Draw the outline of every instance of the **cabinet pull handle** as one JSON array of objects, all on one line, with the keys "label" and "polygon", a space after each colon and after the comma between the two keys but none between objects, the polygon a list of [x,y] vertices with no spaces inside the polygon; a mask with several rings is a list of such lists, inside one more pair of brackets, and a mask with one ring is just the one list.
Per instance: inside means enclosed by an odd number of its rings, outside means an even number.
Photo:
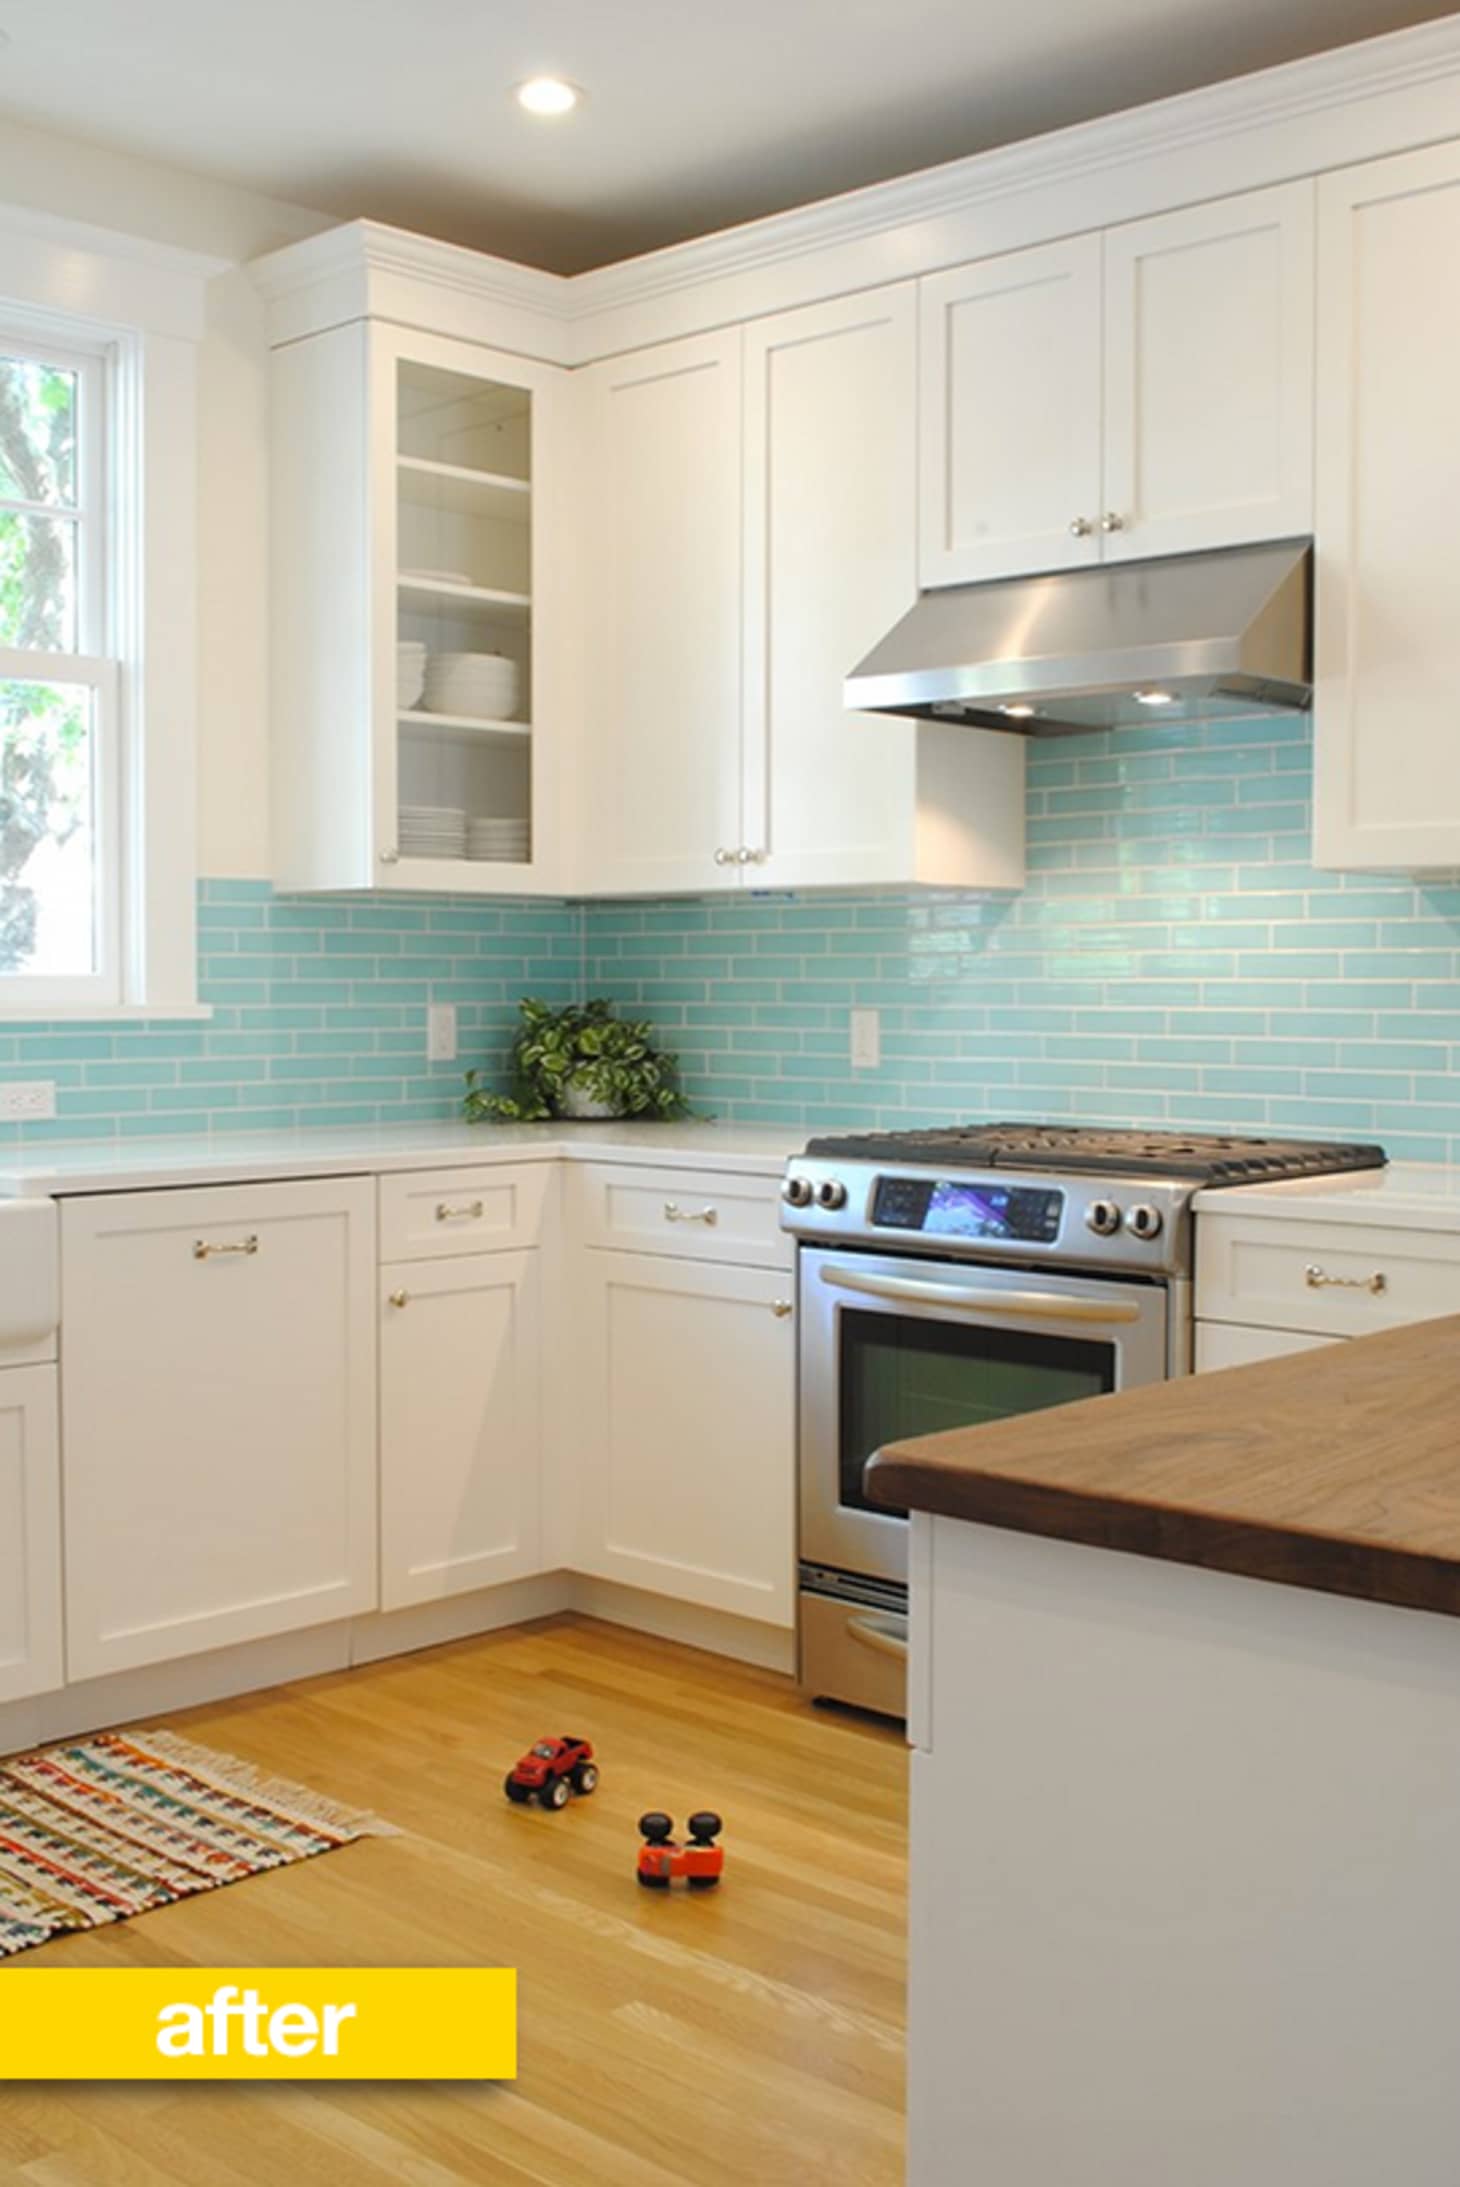
[{"label": "cabinet pull handle", "polygon": [[410,1303],[410,1293],[404,1289],[394,1290],[389,1295],[389,1304],[395,1309],[403,1309]]},{"label": "cabinet pull handle", "polygon": [[484,1213],[484,1202],[479,1199],[474,1201],[455,1205],[445,1202],[438,1203],[435,1210],[435,1219],[439,1222],[461,1219],[480,1220]]},{"label": "cabinet pull handle", "polygon": [[1101,519],[1101,529],[1104,534],[1111,534],[1122,531],[1125,527],[1125,519],[1120,513],[1113,511],[1107,511]]},{"label": "cabinet pull handle", "polygon": [[685,1210],[672,1200],[664,1203],[664,1219],[671,1223],[699,1223],[714,1228],[718,1223],[718,1209],[711,1204],[697,1210]]},{"label": "cabinet pull handle", "polygon": [[379,855],[381,863],[385,865],[393,865],[399,862],[399,852],[393,848],[386,848],[381,851]]},{"label": "cabinet pull handle", "polygon": [[776,1318],[784,1319],[790,1317],[793,1312],[793,1306],[791,1300],[781,1299],[773,1300],[771,1310]]},{"label": "cabinet pull handle", "polygon": [[1354,1277],[1330,1274],[1321,1265],[1309,1263],[1305,1269],[1305,1283],[1309,1289],[1338,1288],[1351,1288],[1382,1296],[1387,1290],[1387,1276],[1381,1271],[1376,1271],[1365,1277]]},{"label": "cabinet pull handle", "polygon": [[192,1250],[193,1258],[198,1261],[205,1261],[214,1257],[242,1255],[253,1256],[259,1252],[259,1237],[255,1234],[250,1234],[241,1240],[228,1242],[218,1242],[195,1239]]},{"label": "cabinet pull handle", "polygon": [[716,849],[714,856],[714,862],[721,867],[732,865],[738,862],[737,852],[728,848],[721,847]]},{"label": "cabinet pull handle", "polygon": [[742,846],[736,854],[736,862],[742,865],[760,865],[765,863],[768,855],[767,849],[761,847]]},{"label": "cabinet pull handle", "polygon": [[1089,537],[1094,527],[1088,517],[1078,516],[1070,521],[1068,529],[1071,535],[1078,538]]}]

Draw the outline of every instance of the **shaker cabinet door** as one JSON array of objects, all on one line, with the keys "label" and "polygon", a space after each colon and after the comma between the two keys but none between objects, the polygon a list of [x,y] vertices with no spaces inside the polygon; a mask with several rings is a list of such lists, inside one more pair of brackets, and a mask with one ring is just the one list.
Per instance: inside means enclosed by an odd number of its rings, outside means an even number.
[{"label": "shaker cabinet door", "polygon": [[580,1537],[575,1567],[603,1578],[774,1625],[792,1624],[794,1589],[794,1325],[790,1274],[589,1249],[580,1281],[583,1343]]},{"label": "shaker cabinet door", "polygon": [[736,330],[676,342],[590,367],[581,376],[583,653],[577,821],[582,887],[606,893],[739,888],[740,811],[741,421],[740,332]]},{"label": "shaker cabinet door", "polygon": [[58,1688],[63,1680],[57,1378],[55,1366],[45,1365],[0,1371],[0,1704]]},{"label": "shaker cabinet door", "polygon": [[1097,562],[1101,543],[1101,240],[1095,234],[982,261],[921,282],[920,581],[927,588]]},{"label": "shaker cabinet door", "polygon": [[493,1254],[389,1266],[381,1271],[381,1608],[387,1611],[463,1593],[539,1570],[540,1496],[539,1382],[542,1370],[537,1252]]},{"label": "shaker cabinet door", "polygon": [[62,1214],[65,1456],[64,1522],[69,1676],[73,1681],[348,1617],[376,1606],[376,1446],[373,1181],[354,1179],[84,1197],[67,1201]]},{"label": "shaker cabinet door", "polygon": [[1105,473],[1101,519],[1105,560],[1159,556],[1303,534],[1311,530],[1313,489],[1313,184],[1304,181],[1159,216],[1105,234]]},{"label": "shaker cabinet door", "polygon": [[1315,858],[1321,867],[1450,869],[1460,865],[1460,631],[1456,571],[1460,462],[1455,393],[1460,386],[1460,146],[1448,144],[1325,176],[1319,183],[1318,440],[1316,525]]}]

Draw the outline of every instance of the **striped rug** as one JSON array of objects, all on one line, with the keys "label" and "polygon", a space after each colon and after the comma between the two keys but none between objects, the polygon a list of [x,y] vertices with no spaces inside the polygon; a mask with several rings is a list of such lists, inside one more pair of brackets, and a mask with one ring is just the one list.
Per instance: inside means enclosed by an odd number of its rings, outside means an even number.
[{"label": "striped rug", "polygon": [[64,1933],[102,1926],[341,1846],[363,1836],[394,1834],[389,1824],[331,1803],[299,1785],[263,1776],[247,1765],[160,1731],[104,1733],[0,1762],[0,1959]]}]

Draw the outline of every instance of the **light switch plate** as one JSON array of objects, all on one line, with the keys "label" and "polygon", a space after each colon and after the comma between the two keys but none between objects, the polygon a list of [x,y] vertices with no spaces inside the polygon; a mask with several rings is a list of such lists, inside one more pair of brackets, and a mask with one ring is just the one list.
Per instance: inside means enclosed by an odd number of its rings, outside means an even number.
[{"label": "light switch plate", "polygon": [[40,1121],[54,1119],[56,1112],[56,1085],[51,1080],[0,1084],[0,1120]]},{"label": "light switch plate", "polygon": [[432,1062],[449,1062],[457,1059],[458,1051],[457,1020],[456,1006],[451,1003],[435,1003],[427,1006],[427,1059]]},{"label": "light switch plate", "polygon": [[880,1014],[876,1008],[852,1008],[850,1015],[850,1058],[853,1069],[874,1069],[880,1066]]}]

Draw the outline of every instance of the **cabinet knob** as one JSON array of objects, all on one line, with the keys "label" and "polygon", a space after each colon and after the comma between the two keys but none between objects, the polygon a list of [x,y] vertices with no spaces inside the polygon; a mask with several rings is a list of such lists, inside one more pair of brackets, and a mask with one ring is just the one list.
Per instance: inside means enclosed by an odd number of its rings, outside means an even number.
[{"label": "cabinet knob", "polygon": [[399,852],[393,848],[382,849],[379,855],[382,865],[393,865],[399,862]]},{"label": "cabinet knob", "polygon": [[736,862],[742,865],[759,865],[765,863],[768,855],[766,849],[746,846],[742,846],[736,853]]},{"label": "cabinet knob", "polygon": [[776,1318],[784,1319],[790,1317],[793,1312],[793,1306],[791,1300],[779,1299],[772,1302],[772,1311]]},{"label": "cabinet knob", "polygon": [[735,850],[721,847],[716,849],[713,862],[722,867],[738,863],[738,855]]},{"label": "cabinet knob", "polygon": [[410,1293],[404,1289],[394,1290],[389,1295],[389,1304],[396,1309],[404,1309],[410,1302]]},{"label": "cabinet knob", "polygon": [[1080,538],[1089,536],[1094,529],[1090,518],[1079,516],[1071,520],[1068,528],[1071,535]]},{"label": "cabinet knob", "polygon": [[1101,520],[1101,529],[1104,534],[1112,534],[1122,531],[1125,527],[1125,518],[1117,512],[1107,511]]}]

